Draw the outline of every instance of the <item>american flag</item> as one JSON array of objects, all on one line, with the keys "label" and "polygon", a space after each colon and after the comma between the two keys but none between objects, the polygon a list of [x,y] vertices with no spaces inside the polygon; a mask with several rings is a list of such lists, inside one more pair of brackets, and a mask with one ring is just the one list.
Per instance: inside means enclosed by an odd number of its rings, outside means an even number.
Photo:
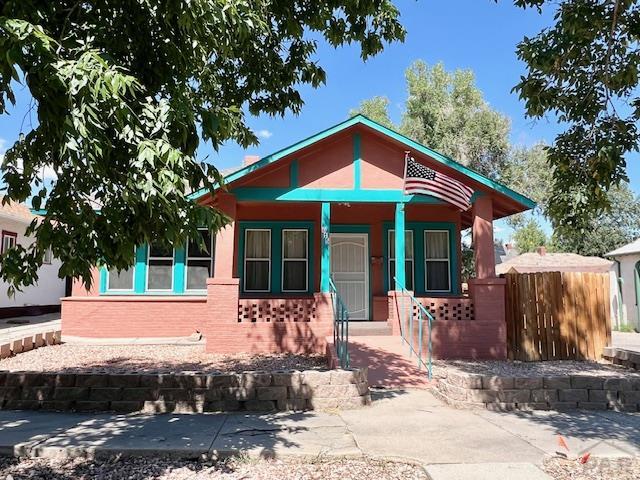
[{"label": "american flag", "polygon": [[407,159],[404,189],[405,194],[410,195],[416,194],[429,195],[439,198],[455,206],[464,212],[471,207],[471,198],[473,194],[473,190],[460,182],[448,176],[438,172],[417,162],[411,157],[407,155]]}]

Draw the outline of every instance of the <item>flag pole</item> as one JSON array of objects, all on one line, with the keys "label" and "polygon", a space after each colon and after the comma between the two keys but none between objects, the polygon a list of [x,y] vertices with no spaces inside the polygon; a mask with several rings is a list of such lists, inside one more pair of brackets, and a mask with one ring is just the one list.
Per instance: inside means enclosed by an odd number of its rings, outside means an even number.
[{"label": "flag pole", "polygon": [[405,158],[403,178],[403,204],[404,202],[404,197],[406,189],[406,180],[407,176],[408,162],[411,151],[405,151]]}]

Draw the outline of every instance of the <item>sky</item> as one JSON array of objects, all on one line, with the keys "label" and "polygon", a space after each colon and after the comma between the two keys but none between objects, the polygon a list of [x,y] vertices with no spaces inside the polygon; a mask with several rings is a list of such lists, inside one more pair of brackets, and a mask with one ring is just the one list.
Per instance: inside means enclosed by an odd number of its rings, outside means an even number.
[{"label": "sky", "polygon": [[[248,123],[260,137],[261,145],[244,150],[233,143],[224,144],[217,153],[209,144],[202,145],[198,154],[221,169],[239,165],[246,154],[264,156],[296,142],[347,118],[349,110],[358,106],[362,100],[378,95],[386,96],[391,100],[390,113],[393,120],[399,121],[406,96],[404,72],[414,60],[421,59],[432,65],[442,60],[448,70],[470,69],[475,72],[477,84],[491,106],[509,117],[512,123],[511,142],[516,145],[532,145],[541,140],[551,144],[559,128],[552,118],[534,121],[525,117],[524,105],[511,90],[526,70],[515,54],[517,44],[525,35],[532,36],[553,22],[551,11],[540,14],[534,9],[522,10],[505,0],[496,3],[492,0],[396,0],[407,35],[405,42],[388,45],[383,52],[365,62],[361,61],[359,48],[355,45],[334,49],[321,42],[316,57],[327,73],[327,84],[317,89],[304,86],[301,90],[305,105],[299,115],[288,114],[284,118],[248,117]],[[9,115],[0,116],[0,153],[17,139],[20,130],[29,131],[28,92],[18,86],[18,103]],[[640,195],[640,156],[634,155],[629,158],[628,172],[633,190]]]}]

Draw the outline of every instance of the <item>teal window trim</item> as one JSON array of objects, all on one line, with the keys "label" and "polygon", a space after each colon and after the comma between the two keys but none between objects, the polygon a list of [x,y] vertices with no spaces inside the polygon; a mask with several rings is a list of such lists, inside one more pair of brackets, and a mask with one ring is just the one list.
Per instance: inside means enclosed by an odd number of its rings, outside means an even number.
[{"label": "teal window trim", "polygon": [[[240,281],[240,290],[243,296],[280,295],[290,297],[313,293],[314,289],[314,242],[315,238],[314,231],[314,222],[306,221],[239,221],[238,263],[238,274]],[[245,291],[244,284],[245,240],[246,230],[261,229],[271,231],[271,254],[270,287],[269,291],[262,292],[252,291]],[[282,260],[283,256],[282,247],[282,231],[290,229],[303,229],[308,230],[307,291],[282,292]]]},{"label": "teal window trim", "polygon": [[[455,223],[451,222],[406,222],[404,230],[413,232],[414,250],[414,290],[416,295],[460,295],[459,272],[459,259],[457,241],[459,239]],[[450,291],[426,291],[426,261],[425,257],[424,230],[449,231],[449,242],[450,262],[449,266],[450,284]],[[384,274],[384,288],[388,291],[390,287],[389,282],[389,255],[388,250],[389,246],[388,237],[390,230],[395,230],[394,226],[394,222],[385,222],[383,225],[383,252],[384,260],[383,264]]]},{"label": "teal window trim", "polygon": [[185,247],[180,247],[174,248],[172,274],[172,288],[169,290],[147,290],[149,248],[146,244],[136,248],[135,259],[135,263],[133,267],[133,290],[108,290],[108,268],[105,266],[100,267],[99,290],[100,295],[114,296],[135,295],[160,296],[182,295],[191,296],[199,296],[206,295],[206,289],[200,290],[186,290],[186,252]]},{"label": "teal window trim", "polygon": [[362,166],[361,151],[361,135],[358,133],[354,133],[353,138],[353,154],[354,176],[354,190],[360,190],[361,186],[361,172]]}]

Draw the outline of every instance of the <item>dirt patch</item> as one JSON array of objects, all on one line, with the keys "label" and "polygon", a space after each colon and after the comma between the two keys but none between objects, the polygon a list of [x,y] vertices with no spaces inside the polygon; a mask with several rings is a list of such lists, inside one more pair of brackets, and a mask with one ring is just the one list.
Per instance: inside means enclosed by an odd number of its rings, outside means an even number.
[{"label": "dirt patch", "polygon": [[140,345],[122,346],[89,346],[64,344],[45,347],[16,355],[0,361],[0,370],[19,371],[93,372],[118,373],[133,371],[148,373],[164,373],[194,371],[205,373],[295,369],[299,370],[322,369],[327,367],[326,357],[319,355],[268,354],[253,355],[249,354],[221,355],[205,353],[204,346],[162,345],[144,346]]},{"label": "dirt patch", "polygon": [[278,461],[233,459],[221,462],[207,462],[185,461],[151,458],[126,458],[103,461],[31,459],[0,458],[0,477],[4,478],[10,475],[16,480],[28,479],[33,480],[67,480],[71,478],[81,480],[114,480],[118,479],[141,480],[153,479],[162,480],[249,480],[309,480],[313,479],[334,480],[345,480],[371,478],[386,480],[426,480],[428,477],[422,468],[414,465],[365,459],[357,460]]},{"label": "dirt patch", "polygon": [[434,362],[433,372],[437,379],[446,376],[447,369],[452,369],[464,372],[485,375],[492,375],[506,377],[559,377],[573,375],[607,377],[613,377],[640,378],[640,373],[620,366],[590,361],[556,361],[534,362],[504,361],[482,361],[450,360],[444,361],[438,360]]},{"label": "dirt patch", "polygon": [[570,460],[559,458],[549,458],[544,461],[543,470],[555,480],[635,480],[640,478],[640,458],[590,458],[586,463],[582,464],[574,460]]}]

